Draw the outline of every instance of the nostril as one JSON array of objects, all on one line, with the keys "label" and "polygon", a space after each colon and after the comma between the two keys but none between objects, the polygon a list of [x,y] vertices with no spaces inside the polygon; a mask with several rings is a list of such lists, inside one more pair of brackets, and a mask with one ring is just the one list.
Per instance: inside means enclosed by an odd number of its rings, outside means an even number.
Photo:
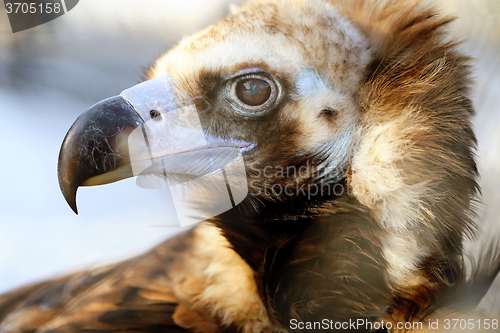
[{"label": "nostril", "polygon": [[150,115],[152,119],[154,119],[158,117],[161,117],[161,113],[157,110],[154,110],[154,109],[150,111]]}]

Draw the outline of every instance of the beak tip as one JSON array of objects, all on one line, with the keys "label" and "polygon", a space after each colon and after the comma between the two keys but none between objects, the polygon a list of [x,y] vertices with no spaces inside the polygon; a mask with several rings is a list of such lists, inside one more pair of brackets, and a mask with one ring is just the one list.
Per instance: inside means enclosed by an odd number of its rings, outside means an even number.
[{"label": "beak tip", "polygon": [[63,147],[61,148],[61,152],[58,163],[58,180],[60,189],[67,203],[74,212],[78,215],[76,200],[76,196],[78,187],[77,182],[73,181],[75,179],[69,176],[73,174],[69,170],[67,164],[68,159],[63,158],[62,152],[65,145],[63,142]]},{"label": "beak tip", "polygon": [[76,201],[72,202],[67,201],[69,202],[68,203],[70,207],[77,216],[78,214],[78,210],[76,205]]},{"label": "beak tip", "polygon": [[75,188],[63,186],[61,185],[61,191],[67,203],[74,212],[77,216],[78,215],[78,211],[76,201],[76,195],[77,187]]}]

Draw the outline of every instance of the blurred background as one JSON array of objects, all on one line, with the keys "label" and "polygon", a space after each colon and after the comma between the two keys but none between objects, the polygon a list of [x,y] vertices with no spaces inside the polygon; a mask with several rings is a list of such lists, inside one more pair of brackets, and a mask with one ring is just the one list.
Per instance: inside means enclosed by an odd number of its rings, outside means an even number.
[{"label": "blurred background", "polygon": [[[0,170],[0,293],[14,287],[100,264],[123,259],[148,249],[170,236],[183,230],[174,218],[167,193],[139,188],[133,179],[94,188],[80,188],[78,195],[79,216],[75,215],[67,205],[59,190],[56,171],[59,148],[65,134],[78,115],[100,100],[115,95],[139,82],[144,68],[186,35],[200,30],[228,13],[230,0],[81,0],[73,10],[51,22],[16,34],[12,33],[4,7],[0,3],[0,150],[2,154]],[[445,12],[460,17],[451,25],[450,33],[466,40],[463,50],[475,58],[475,86],[473,100],[478,113],[474,123],[479,144],[478,160],[482,177],[483,203],[480,207],[481,237],[467,245],[470,252],[477,255],[481,245],[500,236],[500,0],[426,0]],[[485,304],[496,303],[500,309],[500,289],[491,289]]]}]

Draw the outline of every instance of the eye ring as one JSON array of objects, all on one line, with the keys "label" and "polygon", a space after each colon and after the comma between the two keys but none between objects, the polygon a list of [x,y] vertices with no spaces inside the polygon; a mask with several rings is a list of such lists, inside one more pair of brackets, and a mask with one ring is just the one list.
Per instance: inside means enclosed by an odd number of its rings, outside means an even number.
[{"label": "eye ring", "polygon": [[[265,73],[250,73],[238,76],[231,79],[228,83],[225,94],[228,101],[236,111],[244,113],[247,115],[257,115],[265,112],[274,105],[278,98],[279,94],[279,86]],[[256,105],[251,105],[253,101]]]}]

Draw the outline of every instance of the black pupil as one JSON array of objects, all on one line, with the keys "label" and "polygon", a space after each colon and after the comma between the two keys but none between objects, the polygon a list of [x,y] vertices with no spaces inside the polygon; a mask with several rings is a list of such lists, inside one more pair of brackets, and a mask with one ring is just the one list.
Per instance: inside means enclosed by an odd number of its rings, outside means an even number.
[{"label": "black pupil", "polygon": [[252,106],[258,106],[263,104],[268,101],[268,100],[271,95],[271,88],[268,82],[258,79],[251,78],[249,79],[245,79],[241,81],[237,84],[236,91],[237,95],[241,102],[247,105]]}]

